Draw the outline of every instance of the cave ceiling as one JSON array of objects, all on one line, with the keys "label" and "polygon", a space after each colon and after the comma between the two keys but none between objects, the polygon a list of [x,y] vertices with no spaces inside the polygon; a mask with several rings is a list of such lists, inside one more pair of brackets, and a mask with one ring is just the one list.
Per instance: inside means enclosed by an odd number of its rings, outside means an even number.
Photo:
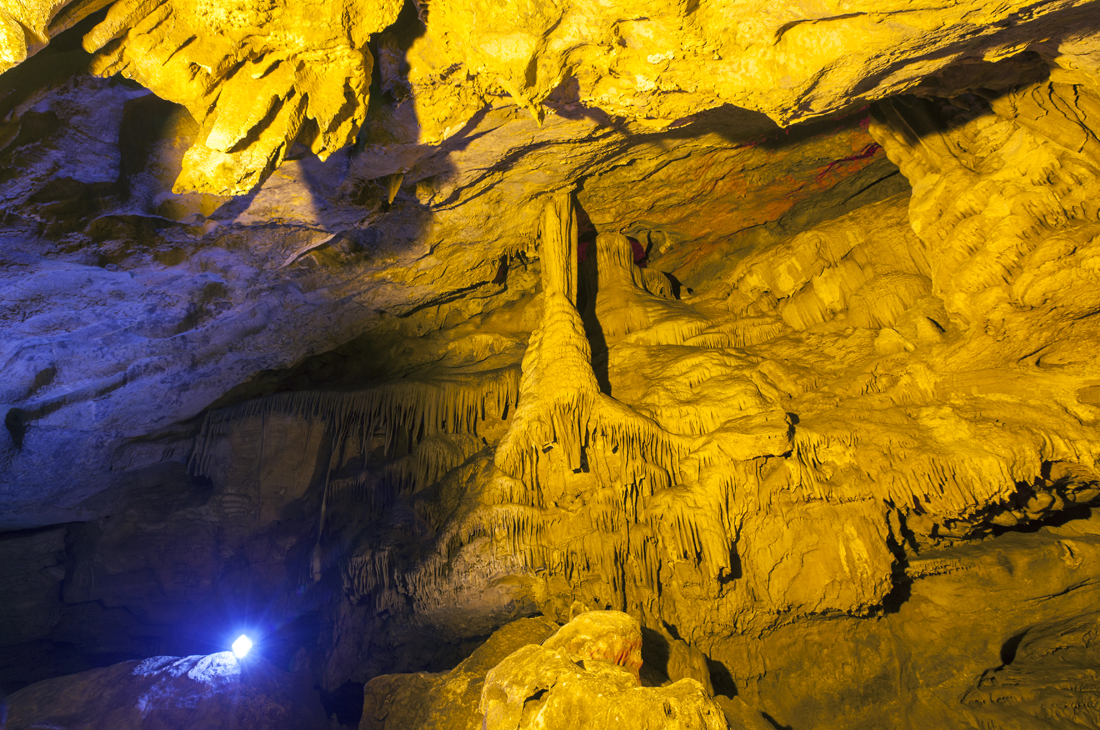
[{"label": "cave ceiling", "polygon": [[[146,627],[190,625],[187,611],[232,577],[251,573],[284,615],[323,614],[329,633],[310,650],[309,669],[327,691],[385,673],[455,666],[445,650],[536,612],[562,623],[586,608],[615,608],[702,654],[751,706],[789,724],[824,711],[846,720],[836,727],[874,727],[876,714],[995,722],[1006,703],[1031,717],[1064,716],[1086,690],[1063,683],[1049,701],[1001,686],[1041,686],[1053,644],[1092,647],[1100,528],[1089,514],[1100,491],[1100,4],[1095,2],[809,3],[353,2],[349,0],[30,0],[0,6],[0,414],[0,539],[11,570],[0,645],[15,647],[0,676],[46,641],[91,655],[143,654]],[[802,667],[802,646],[821,647],[821,665]]]}]

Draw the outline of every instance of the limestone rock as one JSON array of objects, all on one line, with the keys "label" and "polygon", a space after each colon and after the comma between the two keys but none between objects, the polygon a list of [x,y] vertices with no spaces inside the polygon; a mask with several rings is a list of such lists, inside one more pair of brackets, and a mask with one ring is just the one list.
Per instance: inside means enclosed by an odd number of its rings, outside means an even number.
[{"label": "limestone rock", "polygon": [[0,73],[6,71],[43,48],[51,38],[68,29],[87,16],[109,5],[113,0],[26,0],[18,3],[7,3],[0,10]]},{"label": "limestone rock", "polygon": [[586,662],[609,662],[623,668],[637,676],[642,665],[642,634],[637,621],[625,613],[612,611],[592,611],[580,614],[541,644],[544,649],[560,653],[574,663],[584,666]]},{"label": "limestone rock", "polygon": [[[1035,727],[1042,723],[1084,727],[1099,714],[1091,700],[1097,690],[1095,678],[1100,659],[1097,655],[1096,632],[1096,615],[1085,615],[1047,626],[1030,628],[1006,641],[1002,648],[1003,666],[988,669],[963,698],[963,702],[979,721],[992,722],[1005,729]],[[1074,550],[1066,543],[1066,550]]]},{"label": "limestone rock", "polygon": [[482,727],[482,717],[478,707],[486,673],[508,656],[524,646],[540,644],[558,629],[558,624],[544,618],[528,618],[512,622],[495,631],[490,638],[450,672],[439,674],[384,675],[373,679],[366,684],[363,714],[359,730],[390,730],[426,728],[467,728],[477,730]]},{"label": "limestone rock", "polygon": [[[202,126],[201,136],[187,153],[179,190],[239,195],[252,189],[280,164],[298,137],[322,157],[350,144],[365,121],[373,56],[365,47],[372,34],[391,28],[377,43],[384,61],[383,86],[393,99],[375,122],[374,144],[393,143],[393,150],[373,150],[384,162],[377,176],[392,176],[394,184],[423,153],[416,145],[435,146],[459,132],[497,97],[506,96],[541,122],[548,113],[572,116],[592,109],[661,129],[726,103],[760,111],[783,123],[835,112],[855,103],[903,92],[952,64],[1014,56],[1033,44],[1049,57],[1050,65],[1097,70],[1088,38],[1066,37],[1090,13],[1084,3],[1067,0],[1054,5],[1020,0],[990,9],[978,2],[945,8],[922,4],[886,9],[868,3],[837,9],[807,5],[765,10],[743,3],[712,0],[689,4],[591,6],[585,3],[487,5],[476,0],[432,7],[420,3],[397,28],[399,3],[389,2],[369,8],[337,0],[309,4],[307,11],[284,2],[259,5],[243,0],[211,12],[192,0],[118,0],[85,41],[99,74],[125,73],[162,97],[184,105]],[[56,0],[41,0],[3,14],[3,69],[21,61],[61,27],[109,3],[91,0],[69,4]],[[741,19],[736,29],[728,27],[731,16]]]},{"label": "limestone rock", "polygon": [[[805,6],[763,11],[736,3],[646,6],[642,15],[629,4],[597,9],[566,3],[525,13],[523,23],[512,21],[503,8],[490,10],[472,2],[427,11],[427,33],[411,50],[439,69],[448,68],[441,58],[460,64],[484,88],[496,84],[537,114],[564,78],[573,82],[567,108],[598,107],[614,115],[663,123],[727,102],[762,111],[783,122],[837,109],[837,97],[899,93],[924,76],[962,58],[998,58],[1018,52],[1015,39],[1027,27],[1014,27],[1002,35],[993,31],[998,21],[1018,11],[1039,27],[1057,23],[1050,7],[1038,12],[1025,4],[974,14],[966,6],[944,9],[909,5],[896,11],[874,6],[849,6],[842,12]],[[419,59],[413,56],[410,73],[414,97],[427,96],[434,102],[446,76],[438,72],[421,81],[414,76]],[[462,23],[471,12],[494,20],[493,31],[483,31]],[[1075,19],[1086,15],[1067,4],[1057,8]],[[730,16],[745,19],[733,30],[726,22]],[[421,119],[439,119],[439,113],[420,112]],[[935,62],[926,53],[932,48],[938,49]]]},{"label": "limestone rock", "polygon": [[642,727],[726,729],[728,725],[724,714],[693,680],[685,679],[664,688],[644,688],[631,686],[628,673],[603,664],[585,671],[555,655],[531,647],[504,661],[488,678],[482,705],[486,712],[486,727],[504,730],[548,727],[561,728],[614,728],[630,722]]},{"label": "limestone rock", "polygon": [[770,722],[759,712],[754,710],[738,697],[731,698],[720,695],[714,699],[722,709],[731,728],[742,728],[746,730],[770,730],[774,728],[774,724]]},{"label": "limestone rock", "polygon": [[1010,532],[983,542],[931,551],[910,563],[908,594],[896,610],[872,621],[845,617],[784,627],[760,641],[732,636],[716,653],[732,671],[742,697],[780,725],[869,728],[917,723],[927,727],[974,727],[985,723],[998,727],[1087,727],[1097,719],[1092,702],[1077,703],[1075,693],[1089,686],[1097,667],[1090,633],[1098,590],[1089,561],[1100,547],[1100,522],[1095,515],[1056,527],[1044,527],[1032,533]]},{"label": "limestone rock", "polygon": [[638,670],[641,666],[641,634],[637,621],[618,611],[584,612],[562,627],[546,619],[520,619],[501,628],[451,672],[440,674],[385,675],[367,683],[361,730],[420,728],[611,727],[610,722],[627,721],[640,727],[726,728],[722,713],[699,682],[687,678],[664,688],[639,688]]},{"label": "limestone rock", "polygon": [[318,697],[304,678],[283,672],[256,656],[238,661],[230,651],[206,656],[176,657],[156,657],[139,662],[133,661],[65,677],[44,680],[8,697],[8,728],[15,730],[43,727],[76,730],[107,727],[120,728],[158,728],[232,727],[242,730],[269,730],[285,727],[319,730],[328,726]]},{"label": "limestone rock", "polygon": [[[541,223],[543,286],[543,323],[532,335],[522,366],[520,405],[497,452],[496,462],[504,471],[529,482],[537,482],[547,463],[539,457],[555,444],[563,449],[565,466],[572,471],[581,468],[581,452],[591,443],[606,442],[609,450],[620,453],[619,465],[603,467],[628,472],[652,467],[655,472],[673,472],[681,447],[656,423],[602,394],[592,367],[592,353],[576,303],[579,289],[576,221],[569,193],[560,193],[545,207]],[[589,450],[594,459],[602,451],[598,448]]]},{"label": "limestone rock", "polygon": [[724,729],[728,727],[725,715],[697,682],[687,678],[663,688],[640,688],[631,673],[613,664],[595,661],[582,667],[566,659],[560,651],[550,651],[544,647],[528,646],[512,654],[489,673],[483,690],[481,708],[485,715],[485,727],[494,730],[512,730],[547,727],[560,728],[612,728],[628,724],[636,727],[693,728]]},{"label": "limestone rock", "polygon": [[[830,156],[850,157],[873,142],[851,118],[839,132],[815,130],[809,144],[774,151],[771,142],[745,144],[752,134],[776,134],[772,124],[742,112],[716,113],[676,148],[685,155],[666,165],[659,162],[665,142],[653,136],[641,139],[592,119],[549,118],[541,130],[529,116],[495,107],[471,133],[407,173],[406,187],[388,212],[341,198],[342,177],[353,164],[339,155],[322,164],[300,150],[251,197],[234,203],[216,196],[172,194],[172,181],[181,169],[183,152],[200,131],[186,114],[129,85],[80,76],[17,99],[13,142],[3,150],[5,169],[21,172],[3,181],[0,196],[22,225],[7,249],[23,261],[8,280],[17,294],[4,314],[14,354],[5,361],[5,414],[17,408],[26,436],[22,450],[9,450],[8,524],[29,526],[15,483],[46,489],[59,521],[101,516],[85,499],[101,491],[119,492],[132,472],[164,462],[186,463],[193,426],[174,431],[256,372],[278,371],[379,326],[383,317],[419,311],[419,332],[430,331],[432,301],[457,301],[452,316],[499,299],[514,300],[539,280],[529,226],[549,169],[563,176],[604,172],[585,187],[581,199],[600,227],[664,229],[670,237],[704,237],[709,248],[745,222],[786,214],[839,180],[860,188],[879,178],[885,157],[832,165]],[[68,336],[86,325],[79,306],[56,292],[80,296],[75,288],[53,288],[46,273],[59,265],[74,277],[85,271],[98,291],[95,317],[108,318],[133,335],[131,347],[105,346],[101,338]],[[733,195],[738,204],[720,222],[689,214],[687,206],[669,206],[662,190],[698,176],[697,211],[714,208]],[[659,169],[659,177],[627,202],[620,194],[621,172],[637,164]],[[51,49],[12,71],[53,80]],[[491,286],[503,255],[511,259],[507,292]],[[137,359],[157,363],[158,374],[121,376]],[[56,121],[64,117],[96,134],[66,134]],[[509,332],[507,341],[522,351],[531,328]],[[133,273],[134,287],[108,287],[120,272]],[[786,426],[775,424],[769,448],[781,447]],[[409,368],[389,359],[397,367],[370,375],[402,377]],[[743,171],[751,183],[717,172],[728,165]],[[793,170],[790,179],[770,173],[772,162]],[[91,422],[105,440],[89,440],[82,433]],[[133,449],[124,442],[152,435],[152,442]],[[68,323],[70,328],[34,329],[46,321]],[[103,399],[87,422],[88,398]],[[555,154],[563,144],[578,152],[562,159]],[[34,388],[38,374],[51,372],[55,378]],[[454,300],[469,287],[482,293]],[[62,498],[54,489],[62,483],[71,487]],[[732,140],[718,130],[741,129]]]},{"label": "limestone rock", "polygon": [[371,34],[386,28],[396,19],[399,6],[393,2],[369,7],[342,1],[298,6],[292,3],[257,5],[244,1],[211,10],[206,4],[183,0],[149,3],[123,1],[114,3],[105,20],[85,36],[85,49],[98,53],[92,70],[105,76],[120,72],[166,99],[183,105],[203,128],[198,139],[185,156],[183,171],[176,185],[179,190],[238,195],[249,191],[280,165],[299,134],[322,159],[352,142],[365,117],[372,60],[364,47]]},{"label": "limestone rock", "polygon": [[[127,81],[80,74],[88,58],[62,38],[0,79],[0,198],[4,212],[0,355],[0,527],[43,529],[3,537],[6,634],[6,666],[45,653],[54,674],[64,645],[87,663],[108,650],[146,657],[138,644],[166,639],[225,578],[248,575],[283,616],[314,624],[301,657],[330,697],[368,681],[369,722],[413,725],[469,717],[487,696],[496,722],[524,724],[524,714],[615,711],[591,698],[603,686],[644,715],[654,694],[709,723],[706,684],[735,698],[719,703],[727,716],[801,728],[1094,722],[1076,673],[1093,671],[1095,506],[1100,495],[1097,260],[1098,100],[1094,7],[1082,3],[751,9],[705,1],[676,7],[482,4],[349,6],[229,3],[217,13],[189,0],[114,4],[87,37],[98,73],[122,72],[189,106],[183,111]],[[639,688],[632,630],[588,631],[578,605],[620,610],[666,640],[668,686]],[[449,675],[439,674],[499,625],[537,612],[570,626],[546,646],[500,644]],[[39,43],[60,4],[21,5]],[[784,123],[817,115],[820,120],[781,131],[762,111]],[[382,93],[366,94],[374,58]],[[875,98],[874,108],[821,116]]]},{"label": "limestone rock", "polygon": [[652,629],[643,629],[643,669],[651,676],[642,678],[643,684],[653,684],[663,686],[666,682],[689,678],[693,679],[701,684],[709,695],[713,696],[715,693],[707,657],[697,648],[691,646],[682,640],[668,635],[667,629],[663,632]]},{"label": "limestone rock", "polygon": [[6,598],[0,608],[0,646],[11,646],[45,634],[60,618],[59,587],[66,573],[60,559],[64,553],[65,528],[54,528],[23,535],[9,536],[0,543],[0,564],[3,568],[0,578],[0,589]]}]

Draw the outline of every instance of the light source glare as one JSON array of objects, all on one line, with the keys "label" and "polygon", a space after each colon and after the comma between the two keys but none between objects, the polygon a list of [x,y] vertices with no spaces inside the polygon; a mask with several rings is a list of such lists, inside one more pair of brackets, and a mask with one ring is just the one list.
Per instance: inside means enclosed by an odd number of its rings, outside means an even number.
[{"label": "light source glare", "polygon": [[231,646],[234,655],[239,659],[247,655],[253,646],[253,642],[245,635],[241,635],[238,639],[235,640]]}]

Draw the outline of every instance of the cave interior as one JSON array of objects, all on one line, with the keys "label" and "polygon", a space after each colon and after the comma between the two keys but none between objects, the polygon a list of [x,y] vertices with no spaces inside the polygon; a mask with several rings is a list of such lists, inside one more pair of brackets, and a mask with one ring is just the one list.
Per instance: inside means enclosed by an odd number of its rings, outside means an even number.
[{"label": "cave interior", "polygon": [[0,730],[127,728],[442,730],[934,728],[1044,730],[1100,728],[1100,2],[1075,0],[829,2],[498,0],[28,0],[0,5],[0,548]]}]

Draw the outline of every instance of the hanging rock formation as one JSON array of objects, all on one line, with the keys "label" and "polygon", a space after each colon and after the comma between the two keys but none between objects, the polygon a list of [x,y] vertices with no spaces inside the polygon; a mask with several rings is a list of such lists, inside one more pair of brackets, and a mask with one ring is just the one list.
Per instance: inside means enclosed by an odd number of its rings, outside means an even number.
[{"label": "hanging rock formation", "polygon": [[[901,93],[953,63],[975,59],[992,61],[1014,55],[1038,38],[1053,65],[1098,67],[1075,36],[1092,18],[1087,2],[1038,3],[1021,0],[989,8],[978,1],[950,7],[846,5],[841,12],[820,6],[766,12],[742,3],[707,0],[688,3],[593,6],[583,3],[485,5],[481,3],[413,4],[424,31],[413,35],[400,28],[376,38],[383,90],[392,96],[392,106],[380,115],[381,137],[405,163],[378,173],[399,187],[404,171],[422,155],[408,145],[437,145],[460,131],[495,97],[504,95],[541,121],[547,113],[573,114],[585,107],[661,129],[724,103],[759,111],[783,123],[835,112],[851,104]],[[93,73],[124,73],[165,99],[184,105],[203,129],[186,156],[177,189],[228,194],[246,193],[282,162],[297,139],[323,157],[352,142],[365,119],[373,58],[367,40],[394,24],[401,6],[392,0],[367,6],[336,0],[300,6],[282,1],[258,5],[241,0],[214,10],[194,0],[34,1],[0,14],[0,71],[20,62],[78,19],[109,5],[108,16],[84,37],[87,50],[97,53]],[[746,19],[732,27],[729,18]]]},{"label": "hanging rock formation", "polygon": [[592,465],[597,472],[608,474],[613,467],[627,483],[635,481],[635,470],[664,471],[663,483],[674,481],[680,447],[656,424],[601,393],[591,363],[592,356],[577,303],[578,279],[576,224],[569,193],[558,193],[545,209],[541,222],[542,305],[543,315],[541,326],[533,332],[521,368],[520,405],[496,454],[497,465],[530,486],[539,484],[539,454],[555,447],[563,449],[562,465],[575,472],[582,469],[582,452],[601,459],[601,447],[618,454],[618,465]]},{"label": "hanging rock formation", "polygon": [[[709,0],[669,5],[228,2],[27,2],[0,10],[0,414],[0,690],[91,669],[74,687],[127,673],[116,662],[165,654],[208,655],[240,614],[271,626],[270,661],[318,685],[330,725],[380,727],[592,725],[630,716],[693,727],[1091,727],[1100,722],[1092,702],[1100,483],[1100,318],[1100,56],[1094,2],[764,8]],[[44,697],[62,684],[43,684],[12,697]]]}]

